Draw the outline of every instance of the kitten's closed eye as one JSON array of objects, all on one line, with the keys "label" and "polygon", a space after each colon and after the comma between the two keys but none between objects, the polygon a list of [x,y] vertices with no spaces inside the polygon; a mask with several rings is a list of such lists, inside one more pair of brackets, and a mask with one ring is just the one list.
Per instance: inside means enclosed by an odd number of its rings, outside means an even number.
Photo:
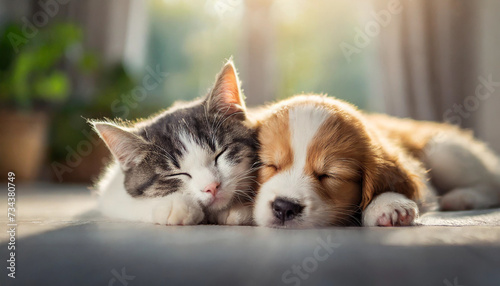
[{"label": "kitten's closed eye", "polygon": [[172,174],[164,175],[164,177],[168,177],[181,176],[186,176],[190,178],[192,178],[192,176],[188,173],[176,173]]},{"label": "kitten's closed eye", "polygon": [[216,156],[214,160],[216,166],[218,161],[218,160],[222,154],[228,150],[228,146],[227,146],[223,148],[222,151],[219,152]]}]

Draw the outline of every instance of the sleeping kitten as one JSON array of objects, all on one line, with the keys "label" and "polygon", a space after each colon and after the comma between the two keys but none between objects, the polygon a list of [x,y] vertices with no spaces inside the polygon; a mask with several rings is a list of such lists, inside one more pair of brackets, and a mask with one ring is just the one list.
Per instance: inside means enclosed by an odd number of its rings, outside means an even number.
[{"label": "sleeping kitten", "polygon": [[94,127],[109,148],[115,159],[97,186],[100,195],[100,209],[105,215],[116,218],[170,225],[208,223],[231,224],[251,224],[251,208],[248,204],[253,195],[253,181],[254,165],[257,160],[257,145],[255,133],[249,126],[237,75],[232,62],[228,62],[217,77],[215,85],[206,97],[186,104],[179,104],[149,119],[131,126],[119,126],[111,122],[93,122]]}]

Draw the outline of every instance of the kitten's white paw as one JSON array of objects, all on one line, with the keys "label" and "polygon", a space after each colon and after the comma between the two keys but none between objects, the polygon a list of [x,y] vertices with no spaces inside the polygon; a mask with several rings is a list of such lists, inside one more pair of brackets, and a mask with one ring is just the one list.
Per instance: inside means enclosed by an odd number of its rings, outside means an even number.
[{"label": "kitten's white paw", "polygon": [[407,226],[412,225],[417,217],[418,219],[418,207],[416,203],[401,194],[395,193],[383,193],[375,198],[367,207],[363,213],[363,226]]},{"label": "kitten's white paw", "polygon": [[254,209],[250,206],[235,206],[237,207],[232,207],[229,211],[225,224],[230,225],[251,225],[252,223],[252,209]]},{"label": "kitten's white paw", "polygon": [[253,208],[250,206],[239,205],[235,205],[229,209],[221,212],[216,215],[214,223],[224,225],[252,225],[252,212]]},{"label": "kitten's white paw", "polygon": [[165,201],[161,204],[153,208],[153,222],[158,224],[165,225],[194,225],[198,224],[202,221],[204,217],[204,213],[201,207],[196,203],[180,195],[172,194],[166,197],[165,196]]}]

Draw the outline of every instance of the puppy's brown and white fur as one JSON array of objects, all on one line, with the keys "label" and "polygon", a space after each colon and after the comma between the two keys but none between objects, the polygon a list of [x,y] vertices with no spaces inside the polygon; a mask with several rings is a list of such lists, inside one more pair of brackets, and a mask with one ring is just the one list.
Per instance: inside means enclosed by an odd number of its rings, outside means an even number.
[{"label": "puppy's brown and white fur", "polygon": [[436,202],[436,194],[443,195],[438,203],[443,210],[461,210],[493,207],[500,203],[500,171],[498,158],[483,144],[464,131],[450,125],[393,118],[388,116],[364,114],[348,103],[324,96],[304,95],[280,102],[270,107],[257,121],[262,167],[259,172],[260,189],[255,202],[254,219],[258,225],[276,227],[312,227],[332,225],[349,225],[359,223],[366,226],[383,226],[412,225],[420,210],[432,209]]}]

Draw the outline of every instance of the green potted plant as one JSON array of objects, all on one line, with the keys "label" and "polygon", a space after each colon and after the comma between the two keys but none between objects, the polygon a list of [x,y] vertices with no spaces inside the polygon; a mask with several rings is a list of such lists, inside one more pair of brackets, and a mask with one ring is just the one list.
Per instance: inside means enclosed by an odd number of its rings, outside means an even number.
[{"label": "green potted plant", "polygon": [[20,25],[16,24],[5,25],[3,31],[0,31],[0,123],[0,159],[0,173],[14,171],[18,180],[32,180],[36,178],[46,150],[46,139],[48,130],[50,110],[67,99],[71,90],[71,79],[68,71],[86,61],[81,55],[81,48],[82,32],[76,25],[67,23],[58,23],[39,30],[38,34],[31,38],[25,38],[24,45],[16,51],[11,41],[15,37],[22,37],[23,33]]}]

